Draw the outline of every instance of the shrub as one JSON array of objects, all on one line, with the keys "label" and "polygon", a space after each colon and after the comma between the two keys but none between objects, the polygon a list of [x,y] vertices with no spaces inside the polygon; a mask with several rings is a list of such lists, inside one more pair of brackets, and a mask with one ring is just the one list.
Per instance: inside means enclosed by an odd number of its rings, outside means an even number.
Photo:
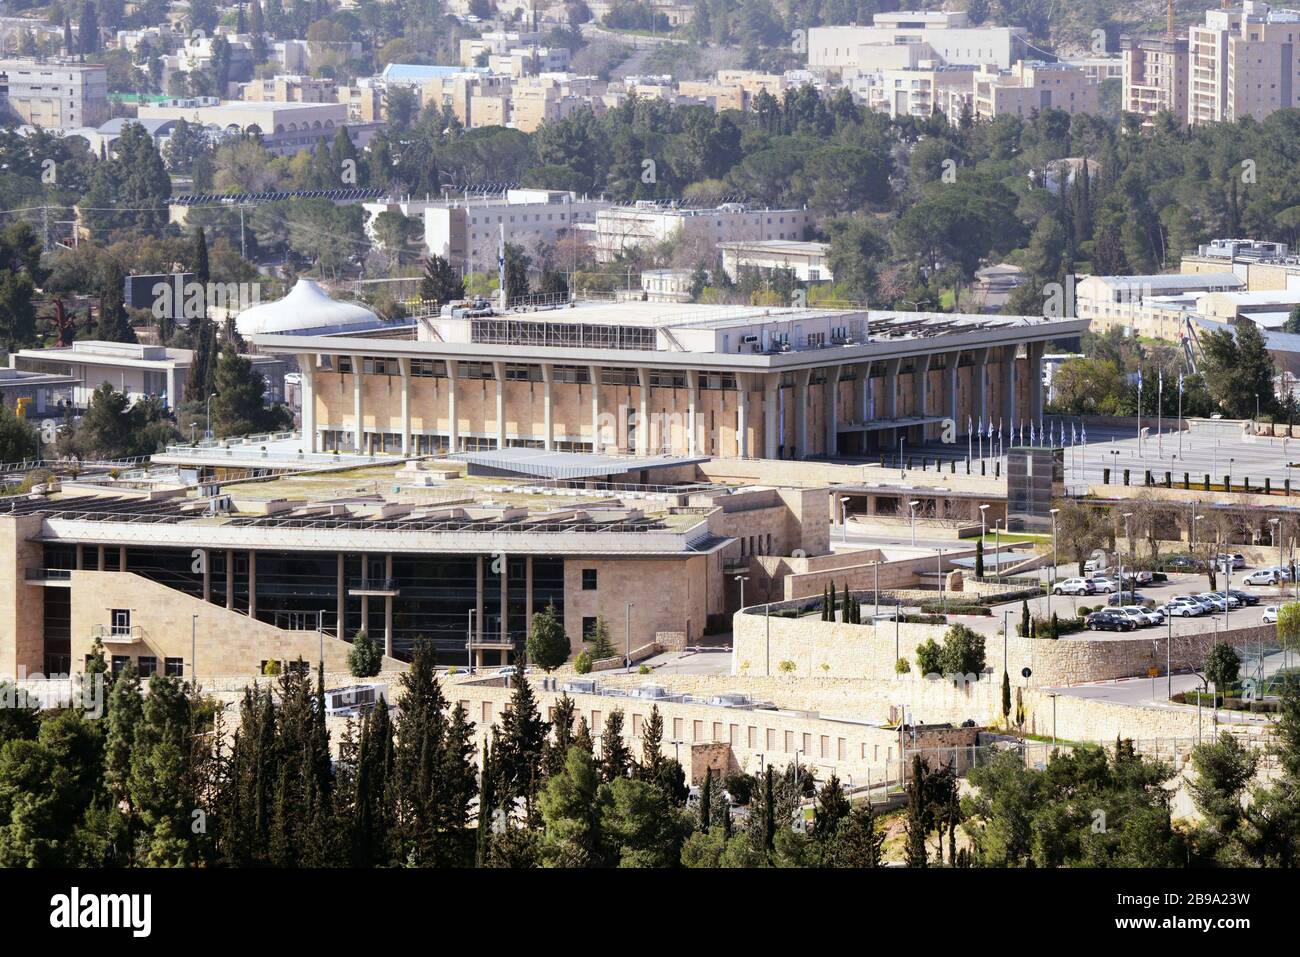
[{"label": "shrub", "polygon": [[373,641],[369,637],[366,631],[363,629],[358,632],[353,641],[353,645],[348,654],[348,665],[350,673],[355,677],[362,678],[375,676],[379,673],[382,663],[383,650]]},{"label": "shrub", "polygon": [[903,674],[910,673],[911,669],[908,659],[904,657],[901,657],[897,659],[895,666],[895,670],[897,674]]},{"label": "shrub", "polygon": [[791,660],[782,660],[777,667],[783,673],[793,673],[796,668],[795,662]]},{"label": "shrub", "polygon": [[652,669],[646,664],[641,664],[637,672],[642,675],[647,675],[651,673]]},{"label": "shrub", "polygon": [[590,673],[592,669],[592,658],[589,652],[585,649],[575,658],[574,666],[576,673],[584,675]]}]

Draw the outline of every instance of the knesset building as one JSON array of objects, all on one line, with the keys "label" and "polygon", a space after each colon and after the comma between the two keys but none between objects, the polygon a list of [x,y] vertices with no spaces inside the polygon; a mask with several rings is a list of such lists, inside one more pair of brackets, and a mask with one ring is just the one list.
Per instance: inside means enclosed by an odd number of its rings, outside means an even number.
[{"label": "knesset building", "polygon": [[1075,338],[1087,327],[1086,320],[1008,316],[623,302],[582,303],[547,311],[496,312],[486,308],[445,308],[442,315],[419,319],[414,340],[353,336],[256,335],[252,338],[259,351],[296,357],[303,377],[303,446],[318,451],[412,454],[519,447],[612,454],[787,458],[864,454],[939,438],[949,420],[949,433],[965,436],[971,423],[1037,421],[1043,408],[1042,361],[1048,341]]}]

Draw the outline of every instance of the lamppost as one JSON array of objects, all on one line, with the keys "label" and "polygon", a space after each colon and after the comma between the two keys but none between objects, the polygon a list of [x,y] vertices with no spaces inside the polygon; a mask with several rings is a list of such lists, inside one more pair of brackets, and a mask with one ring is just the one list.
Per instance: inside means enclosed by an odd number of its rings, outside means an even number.
[{"label": "lamppost", "polygon": [[1000,558],[1000,529],[1006,519],[999,518],[995,520],[995,553],[994,557],[995,567],[995,576],[1001,579]]},{"label": "lamppost", "polygon": [[1051,516],[1052,530],[1053,563],[1049,579],[1047,593],[1047,616],[1050,622],[1051,616],[1051,601],[1053,589],[1055,583],[1059,561],[1058,557],[1057,516],[1060,510],[1059,508],[1053,508],[1048,511]]},{"label": "lamppost", "polygon": [[981,528],[981,541],[985,538],[987,533],[986,528],[986,512],[990,505],[986,503],[978,506],[980,514]]},{"label": "lamppost", "polygon": [[195,689],[197,689],[196,648],[196,644],[197,614],[192,614],[191,653],[191,679]]},{"label": "lamppost", "polygon": [[875,620],[879,615],[879,567],[883,562],[881,559],[870,563],[874,568],[874,606],[873,629],[875,625]]},{"label": "lamppost", "polygon": [[[467,660],[468,674],[474,675],[473,641],[475,608],[468,609],[467,634],[466,648],[467,650]],[[342,622],[340,622],[339,632],[342,636]]]},{"label": "lamppost", "polygon": [[[1133,550],[1130,532],[1130,520],[1133,513],[1123,513],[1123,517],[1125,526],[1125,535],[1126,547],[1131,554]],[[1120,560],[1120,604],[1123,605],[1125,583],[1123,555],[1121,553]]]},{"label": "lamppost", "polygon": [[1057,712],[1056,705],[1057,693],[1048,692],[1052,702],[1052,715],[1053,719],[1052,728],[1052,739],[1053,747],[1057,746],[1057,719],[1056,721]]},{"label": "lamppost", "polygon": [[740,574],[733,577],[739,584],[740,609],[743,611],[745,606],[744,601],[744,583],[749,579],[747,575]]},{"label": "lamppost", "polygon": [[911,543],[914,548],[916,545],[916,510],[920,503],[917,499],[908,502],[909,507],[911,530]]},{"label": "lamppost", "polygon": [[939,580],[941,599],[941,604],[944,610],[944,614],[946,614],[946,594],[944,586],[944,576],[942,564],[944,549],[941,547],[937,549],[937,571],[939,576]]},{"label": "lamppost", "polygon": [[625,668],[630,668],[630,641],[631,637],[630,626],[630,617],[634,602],[627,602],[625,605]]},{"label": "lamppost", "polygon": [[209,396],[206,401],[206,422],[205,439],[212,439],[210,407],[211,399],[216,397],[215,393]]}]

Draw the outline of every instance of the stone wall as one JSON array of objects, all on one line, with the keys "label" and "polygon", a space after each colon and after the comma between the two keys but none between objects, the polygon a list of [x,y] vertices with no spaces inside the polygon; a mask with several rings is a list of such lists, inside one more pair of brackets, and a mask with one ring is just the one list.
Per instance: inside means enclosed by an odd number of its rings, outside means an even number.
[{"label": "stone wall", "polygon": [[[191,677],[191,635],[193,627],[197,657],[197,672],[201,682],[221,676],[257,675],[264,660],[291,661],[301,658],[315,668],[323,656],[328,672],[346,672],[350,643],[313,631],[283,630],[239,612],[193,597],[133,573],[81,570],[71,572],[72,604],[71,608],[72,664],[74,671],[83,670],[86,655],[91,651],[95,626],[109,626],[111,609],[129,609],[134,640],[105,643],[105,653],[137,659],[141,656],[153,656],[161,673],[166,658],[179,658],[185,662],[185,677]],[[402,667],[395,659],[385,659],[387,667]]]},{"label": "stone wall", "polygon": [[[822,621],[814,616],[794,619],[739,612],[733,619],[733,674],[738,676],[787,675],[805,677],[893,679],[897,657],[906,658],[915,670],[917,646],[930,638],[941,644],[948,626],[883,622],[859,625]],[[1023,683],[1019,672],[1029,666],[1032,687],[1055,686],[1146,675],[1153,666],[1164,676],[1167,662],[1177,671],[1200,666],[1213,641],[1225,641],[1246,652],[1277,641],[1275,625],[1261,625],[1193,636],[1175,636],[1166,655],[1167,632],[1154,628],[1148,637],[1136,633],[1135,637],[1103,637],[1091,631],[1056,640],[1021,638],[1013,633],[1005,646],[1005,664],[1015,683]],[[1000,635],[985,635],[985,654],[988,667],[999,676],[1004,664],[1004,638]]]}]

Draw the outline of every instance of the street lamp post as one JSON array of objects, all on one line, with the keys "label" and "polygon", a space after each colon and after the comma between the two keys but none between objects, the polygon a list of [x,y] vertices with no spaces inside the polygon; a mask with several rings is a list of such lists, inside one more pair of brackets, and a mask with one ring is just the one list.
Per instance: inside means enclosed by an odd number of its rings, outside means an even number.
[{"label": "street lamp post", "polygon": [[211,399],[216,397],[215,393],[209,396],[206,401],[206,422],[205,439],[211,439],[212,437],[210,407]]},{"label": "street lamp post", "polygon": [[911,529],[911,543],[914,548],[916,545],[916,510],[920,503],[917,499],[908,502],[909,506]]},{"label": "street lamp post", "polygon": [[[474,671],[473,644],[475,608],[468,609],[466,650],[467,648],[467,666],[469,675],[473,675]],[[342,634],[342,628],[340,624],[340,637]]]},{"label": "street lamp post", "polygon": [[1052,530],[1053,563],[1049,579],[1047,593],[1047,616],[1050,622],[1051,616],[1051,602],[1053,589],[1057,575],[1057,569],[1059,564],[1057,530],[1057,516],[1060,510],[1059,508],[1053,508],[1049,510],[1051,516]]},{"label": "street lamp post", "polygon": [[733,577],[739,584],[740,609],[743,611],[745,606],[744,599],[744,593],[745,581],[747,581],[749,576],[741,574],[739,574]]},{"label": "street lamp post", "polygon": [[1001,518],[995,520],[995,553],[994,557],[995,567],[995,576],[1001,579],[1000,558],[1000,528],[1005,520]]},{"label": "street lamp post", "polygon": [[197,614],[192,614],[191,653],[191,680],[196,690],[197,688],[196,648]]},{"label": "street lamp post", "polygon": [[1057,693],[1048,693],[1052,701],[1052,715],[1053,719],[1052,730],[1052,741],[1054,748],[1057,744],[1057,712],[1056,705]]},{"label": "street lamp post", "polygon": [[[630,668],[630,641],[631,637],[630,626],[630,617],[634,602],[627,602],[625,605],[625,668]],[[742,584],[742,597],[743,595],[743,582]]]},{"label": "street lamp post", "polygon": [[[1130,520],[1133,513],[1123,513],[1123,517],[1125,526],[1125,534],[1126,546],[1131,554],[1133,550],[1133,545],[1131,540],[1130,527]],[[1123,605],[1125,583],[1124,576],[1124,565],[1123,556],[1121,552],[1120,561],[1120,604]]]}]

